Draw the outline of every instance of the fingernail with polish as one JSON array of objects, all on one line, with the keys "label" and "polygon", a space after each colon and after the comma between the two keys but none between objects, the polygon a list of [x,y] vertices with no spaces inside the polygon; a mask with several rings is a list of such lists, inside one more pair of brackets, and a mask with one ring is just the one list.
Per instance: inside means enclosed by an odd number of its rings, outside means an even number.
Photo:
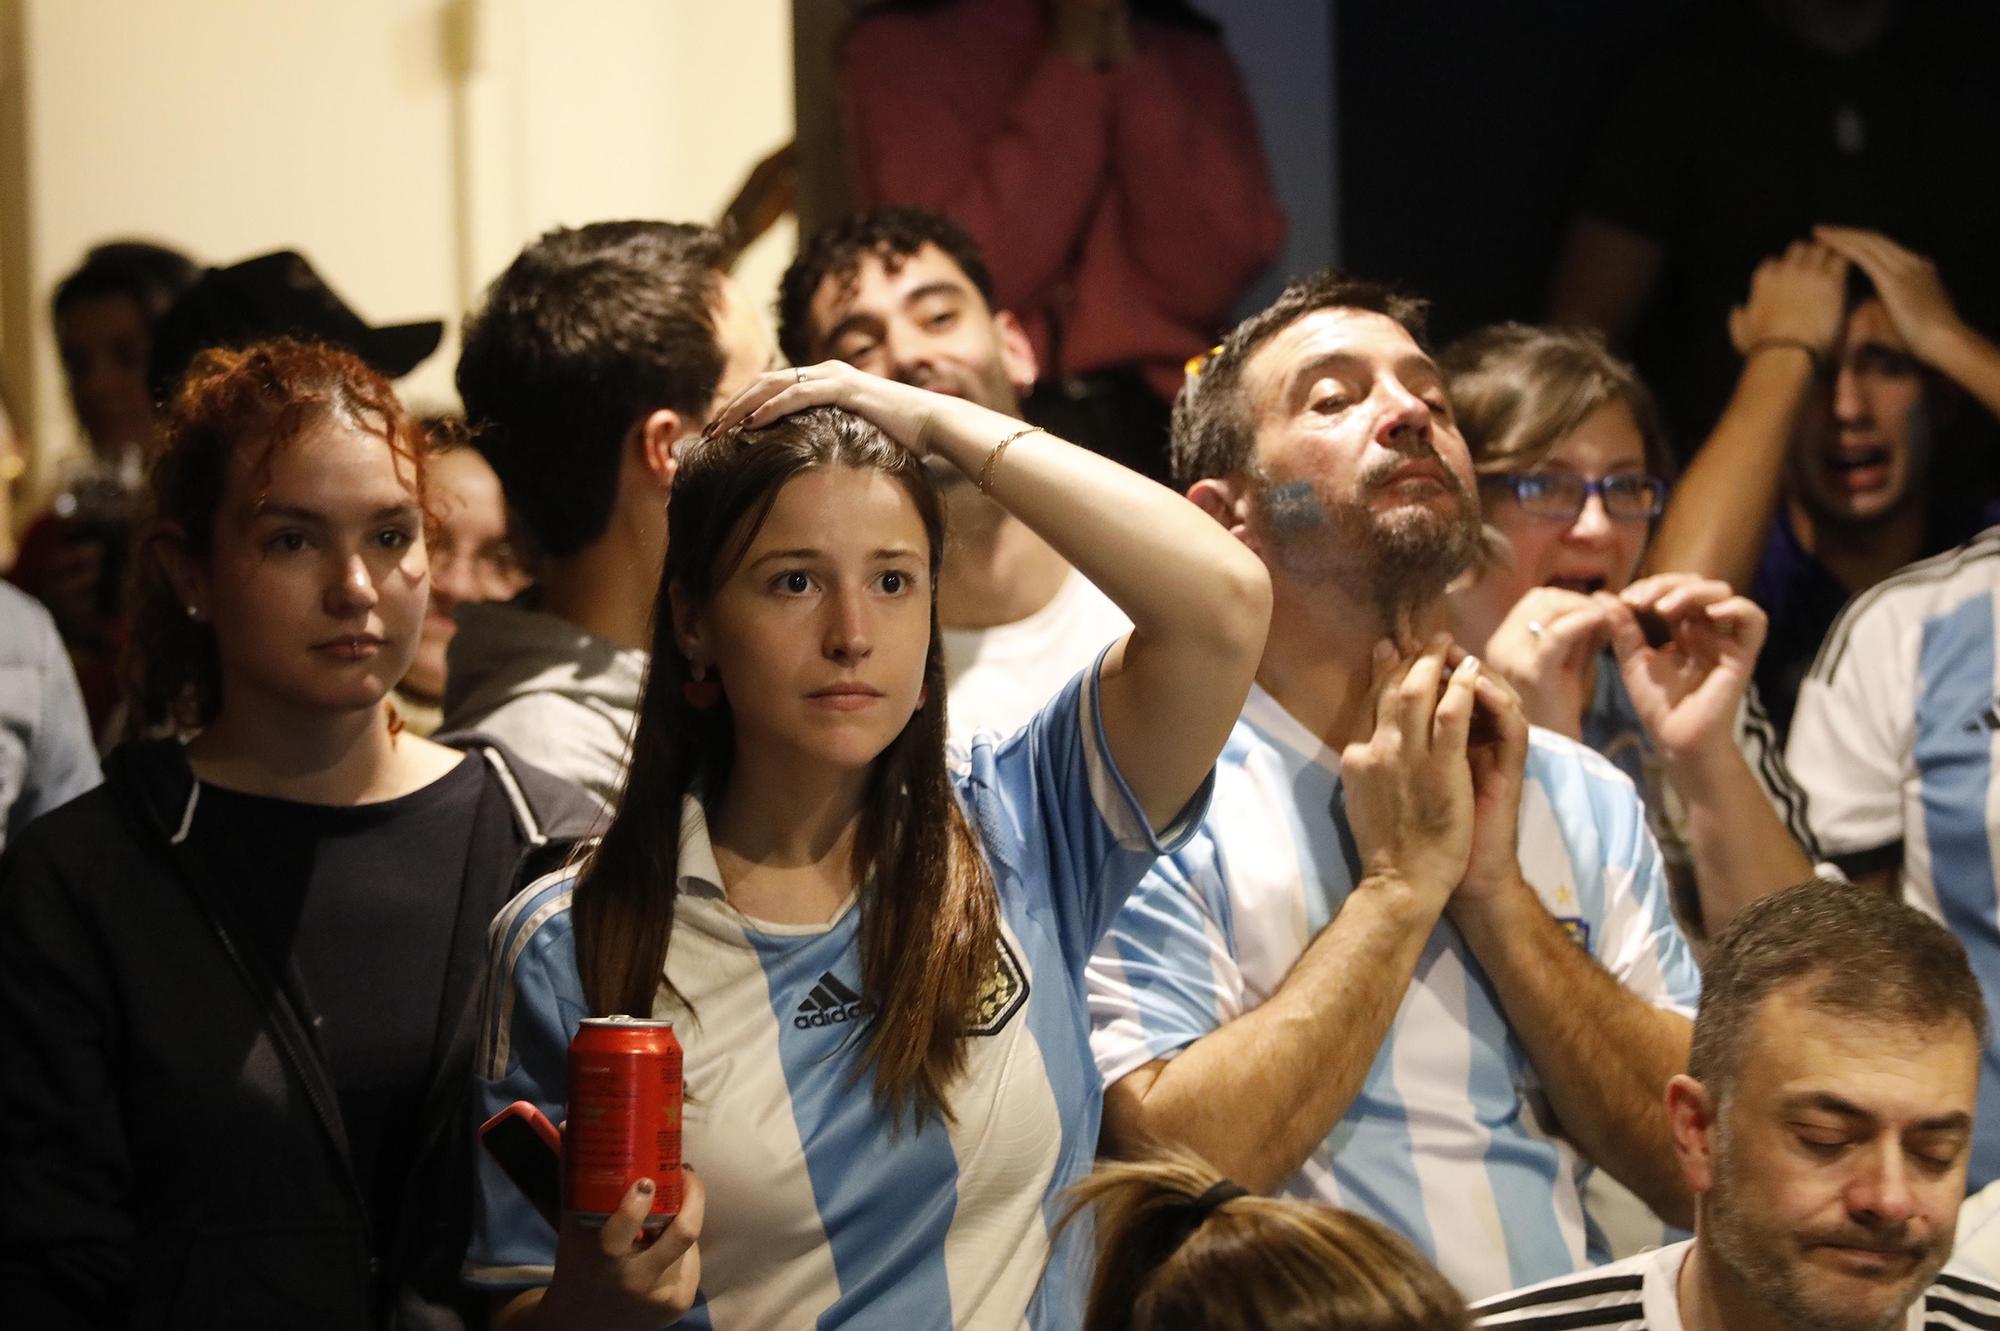
[{"label": "fingernail with polish", "polygon": [[655,1186],[651,1178],[642,1178],[636,1182],[636,1189],[642,1197],[650,1197],[654,1192]]}]

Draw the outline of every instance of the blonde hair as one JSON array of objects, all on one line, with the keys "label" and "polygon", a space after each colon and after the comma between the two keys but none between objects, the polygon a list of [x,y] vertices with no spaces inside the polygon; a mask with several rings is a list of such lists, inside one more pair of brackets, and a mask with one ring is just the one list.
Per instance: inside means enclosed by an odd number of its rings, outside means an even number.
[{"label": "blonde hair", "polygon": [[1173,1149],[1140,1161],[1104,1165],[1070,1190],[1070,1204],[1060,1223],[1065,1228],[1087,1209],[1094,1211],[1097,1259],[1086,1308],[1084,1331],[1256,1331],[1279,1326],[1296,1331],[1466,1331],[1470,1321],[1460,1294],[1408,1242],[1367,1217],[1311,1203],[1241,1194],[1204,1206],[1222,1180],[1214,1168],[1192,1152]]}]

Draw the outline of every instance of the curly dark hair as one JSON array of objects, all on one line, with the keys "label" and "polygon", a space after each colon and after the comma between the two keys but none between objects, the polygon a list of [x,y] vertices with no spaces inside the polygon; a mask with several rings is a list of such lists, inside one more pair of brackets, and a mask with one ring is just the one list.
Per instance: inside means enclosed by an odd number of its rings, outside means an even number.
[{"label": "curly dark hair", "polygon": [[1184,383],[1173,408],[1170,461],[1174,486],[1184,491],[1199,480],[1227,476],[1244,470],[1252,460],[1254,442],[1250,405],[1242,399],[1242,376],[1250,359],[1267,341],[1303,317],[1321,309],[1352,309],[1382,314],[1400,324],[1422,348],[1426,343],[1425,322],[1427,303],[1383,283],[1326,270],[1293,280],[1269,307],[1239,323]]},{"label": "curly dark hair", "polygon": [[480,308],[467,317],[456,382],[478,448],[492,466],[539,548],[551,558],[571,556],[603,536],[616,498],[621,443],[634,422],[653,410],[670,409],[700,423],[724,373],[724,353],[716,342],[715,303],[729,252],[723,236],[706,226],[617,220],[549,232],[525,248],[490,287]]},{"label": "curly dark hair", "polygon": [[[426,455],[421,427],[404,409],[387,381],[350,352],[321,343],[276,338],[239,349],[210,349],[197,354],[170,406],[164,444],[149,470],[146,546],[171,533],[191,556],[204,560],[212,554],[215,527],[238,456],[250,452],[253,468],[265,467],[276,450],[292,445],[312,426],[332,416],[382,437],[407,471],[420,507],[425,506]],[[211,724],[223,706],[222,682],[214,627],[190,618],[158,558],[136,560],[131,597],[133,625],[122,668],[139,718],[146,725],[191,730]]]},{"label": "curly dark hair", "polygon": [[922,208],[898,205],[881,207],[852,214],[822,227],[807,241],[782,278],[778,304],[778,340],[785,357],[797,366],[817,359],[809,309],[814,296],[829,277],[845,283],[854,280],[863,257],[877,256],[891,272],[927,244],[935,246],[957,265],[990,307],[995,303],[992,277],[978,245],[964,228],[944,214]]}]

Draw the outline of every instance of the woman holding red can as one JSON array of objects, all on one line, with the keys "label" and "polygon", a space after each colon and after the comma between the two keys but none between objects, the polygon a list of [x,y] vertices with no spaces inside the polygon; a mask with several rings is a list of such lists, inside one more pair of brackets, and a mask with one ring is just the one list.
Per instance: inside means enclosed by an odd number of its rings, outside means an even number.
[{"label": "woman holding red can", "polygon": [[[469,1275],[500,1295],[502,1327],[706,1326],[1073,1326],[1081,1306],[1082,1252],[1049,1248],[1062,1190],[1091,1168],[1101,1095],[1088,1048],[1082,969],[1113,913],[1162,849],[1194,830],[1205,810],[1206,776],[1241,707],[1263,646],[1270,596],[1263,565],[1235,536],[1167,489],[1002,414],[833,363],[766,374],[723,413],[714,437],[689,448],[675,482],[652,660],[625,789],[607,836],[581,868],[531,887],[496,920],[479,1070],[483,1112],[528,1099],[553,1118],[564,1112],[566,1048],[583,1017],[621,1013],[672,1020],[684,1053],[686,1204],[659,1240],[635,1247],[660,1180],[638,1179],[602,1229],[551,1226],[485,1161]],[[975,740],[966,763],[948,767],[935,597],[943,541],[938,484],[979,485],[1119,603],[1135,626],[1012,738]]]}]

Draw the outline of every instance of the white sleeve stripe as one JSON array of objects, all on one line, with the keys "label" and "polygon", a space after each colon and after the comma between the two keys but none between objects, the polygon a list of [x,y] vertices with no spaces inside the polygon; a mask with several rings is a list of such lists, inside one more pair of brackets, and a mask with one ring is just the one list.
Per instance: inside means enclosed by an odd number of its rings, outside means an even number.
[{"label": "white sleeve stripe", "polygon": [[[575,893],[573,885],[554,893],[527,917],[506,948],[504,955],[493,958],[493,981],[497,987],[486,1034],[490,1037],[491,1044],[482,1050],[482,1064],[478,1074],[489,1080],[498,1080],[506,1075],[511,1049],[511,1024],[517,990],[514,980],[515,968],[521,955],[541,927],[550,919],[568,909]],[[494,941],[505,936],[503,921],[510,922],[511,909],[494,921]]]},{"label": "white sleeve stripe", "polygon": [[1160,850],[1154,832],[1138,808],[1137,800],[1116,768],[1103,732],[1098,701],[1099,676],[1109,645],[1098,657],[1086,677],[1080,694],[1078,718],[1087,782],[1096,808],[1122,849],[1141,852]]},{"label": "white sleeve stripe", "polygon": [[1851,636],[1853,625],[1869,607],[1893,590],[1950,578],[1968,566],[1986,559],[2000,558],[2000,527],[1979,534],[1964,545],[1910,565],[1859,594],[1847,604],[1828,633],[1807,674],[1806,679],[1828,679],[1838,670]]},{"label": "white sleeve stripe", "polygon": [[1747,691],[1739,718],[1738,746],[1749,755],[1754,755],[1751,767],[1771,804],[1790,834],[1812,861],[1822,858],[1807,821],[1805,792],[1793,775],[1778,744],[1776,732],[1753,686]]}]

